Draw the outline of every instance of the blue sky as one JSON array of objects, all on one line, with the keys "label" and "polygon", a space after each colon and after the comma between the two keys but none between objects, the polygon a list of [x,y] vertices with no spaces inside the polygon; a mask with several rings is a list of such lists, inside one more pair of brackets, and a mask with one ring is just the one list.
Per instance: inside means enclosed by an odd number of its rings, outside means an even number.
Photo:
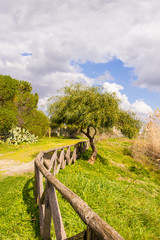
[{"label": "blue sky", "polygon": [[133,111],[141,117],[145,117],[157,107],[159,107],[160,81],[160,16],[159,12],[160,6],[160,0],[143,0],[139,1],[131,0],[89,0],[85,1],[77,0],[52,0],[27,0],[1,1],[0,16],[0,30],[1,34],[0,43],[0,74],[9,75],[14,78],[31,82],[34,92],[39,93],[39,108],[45,111],[48,98],[58,93],[57,90],[65,86],[69,81],[74,82],[80,81],[91,86],[97,84],[102,84],[105,91],[111,92],[115,91],[117,95],[121,100],[120,107],[129,111]]},{"label": "blue sky", "polygon": [[20,55],[25,56],[32,56],[32,53],[23,53]]},{"label": "blue sky", "polygon": [[79,64],[82,70],[82,74],[83,72],[87,77],[92,78],[96,78],[100,76],[104,75],[105,72],[108,71],[114,79],[110,81],[110,84],[114,82],[124,87],[124,88],[121,92],[124,94],[126,94],[130,103],[134,103],[137,99],[141,99],[145,101],[145,103],[149,105],[152,109],[156,109],[156,107],[160,107],[159,100],[160,102],[160,93],[152,90],[149,90],[149,88],[141,88],[137,86],[134,85],[134,81],[138,78],[134,74],[134,68],[125,67],[123,62],[122,61],[115,58],[114,59],[107,63],[98,63],[88,62],[84,64]]}]

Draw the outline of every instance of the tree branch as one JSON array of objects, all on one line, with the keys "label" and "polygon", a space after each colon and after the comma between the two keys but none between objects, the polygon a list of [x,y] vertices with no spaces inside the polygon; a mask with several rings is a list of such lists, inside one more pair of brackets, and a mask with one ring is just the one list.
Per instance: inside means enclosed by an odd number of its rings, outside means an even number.
[{"label": "tree branch", "polygon": [[89,139],[94,139],[95,136],[97,132],[96,128],[94,126],[93,128],[95,132],[94,132],[93,136],[94,137],[90,136],[90,127],[87,127],[87,132],[83,131],[82,125],[81,127],[81,132],[86,135]]},{"label": "tree branch", "polygon": [[82,126],[81,127],[81,132],[86,135],[90,140],[91,138],[89,128],[91,127],[87,127],[87,132],[84,132]]},{"label": "tree branch", "polygon": [[89,137],[90,136],[89,132],[89,128],[91,127],[87,127],[87,136]]},{"label": "tree branch", "polygon": [[87,136],[87,133],[84,132],[82,127],[81,125],[81,130],[80,131]]},{"label": "tree branch", "polygon": [[96,128],[94,126],[93,128],[95,132],[93,136],[93,138],[94,138],[97,132]]}]

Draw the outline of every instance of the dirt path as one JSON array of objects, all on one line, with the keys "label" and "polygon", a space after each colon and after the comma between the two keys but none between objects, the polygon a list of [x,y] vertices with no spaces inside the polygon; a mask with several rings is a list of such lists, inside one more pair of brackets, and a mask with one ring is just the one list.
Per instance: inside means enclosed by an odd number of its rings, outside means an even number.
[{"label": "dirt path", "polygon": [[16,174],[20,175],[24,173],[31,172],[35,171],[34,170],[34,160],[28,163],[20,163],[13,160],[3,159],[1,160],[0,161],[0,173],[5,174],[3,175],[8,175],[12,176],[13,175],[18,175]]}]

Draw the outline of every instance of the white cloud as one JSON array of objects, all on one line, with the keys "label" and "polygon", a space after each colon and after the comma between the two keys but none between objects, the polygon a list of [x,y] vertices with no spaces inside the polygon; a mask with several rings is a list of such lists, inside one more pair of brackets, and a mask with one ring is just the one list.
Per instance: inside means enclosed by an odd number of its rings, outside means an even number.
[{"label": "white cloud", "polygon": [[128,98],[124,93],[123,95],[120,91],[124,89],[123,86],[119,85],[115,83],[113,83],[105,82],[103,85],[104,91],[106,91],[110,93],[116,93],[117,96],[120,101],[120,108],[127,111],[132,111],[138,115],[140,117],[144,119],[148,114],[153,113],[153,112],[152,108],[148,105],[142,100],[141,99],[137,100],[133,103],[131,104],[128,99]]},{"label": "white cloud", "polygon": [[[54,72],[56,73],[49,74],[44,77],[42,78],[44,79],[39,80],[39,85],[36,84],[35,87],[40,94],[41,98],[45,99],[46,97],[50,97],[57,94],[57,90],[62,89],[65,85],[69,85],[72,83],[80,82],[84,84],[88,84],[88,85],[92,86],[94,82],[94,79],[86,77],[83,73],[69,72]],[[33,86],[35,85],[33,84],[32,84]]]},{"label": "white cloud", "polygon": [[152,113],[153,113],[153,111],[151,107],[146,104],[143,100],[136,100],[131,106],[131,110],[132,110],[138,114],[139,115],[143,115],[141,116],[145,115],[144,116],[149,114]]},{"label": "white cloud", "polygon": [[104,90],[110,93],[116,93],[117,96],[120,101],[120,107],[125,110],[129,110],[130,109],[130,105],[131,105],[128,100],[128,98],[124,93],[123,95],[120,91],[124,89],[124,87],[115,83],[113,83],[105,82],[103,85]]},{"label": "white cloud", "polygon": [[105,75],[99,76],[100,77],[96,78],[96,82],[99,84],[102,84],[107,81],[113,81],[114,79],[114,77],[109,73],[111,72],[107,71],[103,74]]},{"label": "white cloud", "polygon": [[103,85],[104,89],[108,92],[113,93],[114,91],[117,95],[121,95],[119,91],[124,89],[122,86],[115,83],[113,83],[105,82]]},{"label": "white cloud", "polygon": [[[70,63],[73,61],[82,62],[91,61],[96,63],[109,61],[114,57],[123,61],[126,66],[134,67],[134,72],[137,76],[136,85],[160,91],[160,70],[159,66],[160,58],[160,19],[159,14],[160,4],[160,0],[143,0],[139,1],[131,0],[86,0],[88,1],[75,0],[62,1],[56,0],[16,0],[12,1],[8,0],[0,0],[0,23],[1,21],[0,30],[1,34],[0,45],[0,50],[1,54],[0,59],[0,74],[9,74],[13,77],[25,80],[32,82],[34,90],[38,92],[41,98],[47,97],[58,88],[64,85],[66,79],[78,79],[91,82],[94,81],[83,75],[78,68]],[[106,75],[99,79],[100,82],[115,80],[106,71]],[[123,103],[128,104],[126,95],[122,95]],[[23,52],[28,53],[32,53],[32,56],[21,56]]]}]

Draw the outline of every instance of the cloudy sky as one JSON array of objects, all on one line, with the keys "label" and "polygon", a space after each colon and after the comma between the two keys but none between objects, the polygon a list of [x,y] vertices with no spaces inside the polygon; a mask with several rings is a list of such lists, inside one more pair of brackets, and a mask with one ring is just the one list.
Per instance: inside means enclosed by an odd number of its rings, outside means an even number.
[{"label": "cloudy sky", "polygon": [[57,89],[61,88],[69,81],[79,81],[93,85],[103,85],[106,91],[112,92],[116,92],[121,101],[121,107],[127,110],[134,110],[138,115],[144,116],[159,106],[160,98],[160,0],[154,0],[77,0],[0,0],[0,74],[9,75],[20,80],[26,80],[32,83],[33,91],[38,93],[40,97],[40,104],[45,103],[46,99],[56,93]]}]

